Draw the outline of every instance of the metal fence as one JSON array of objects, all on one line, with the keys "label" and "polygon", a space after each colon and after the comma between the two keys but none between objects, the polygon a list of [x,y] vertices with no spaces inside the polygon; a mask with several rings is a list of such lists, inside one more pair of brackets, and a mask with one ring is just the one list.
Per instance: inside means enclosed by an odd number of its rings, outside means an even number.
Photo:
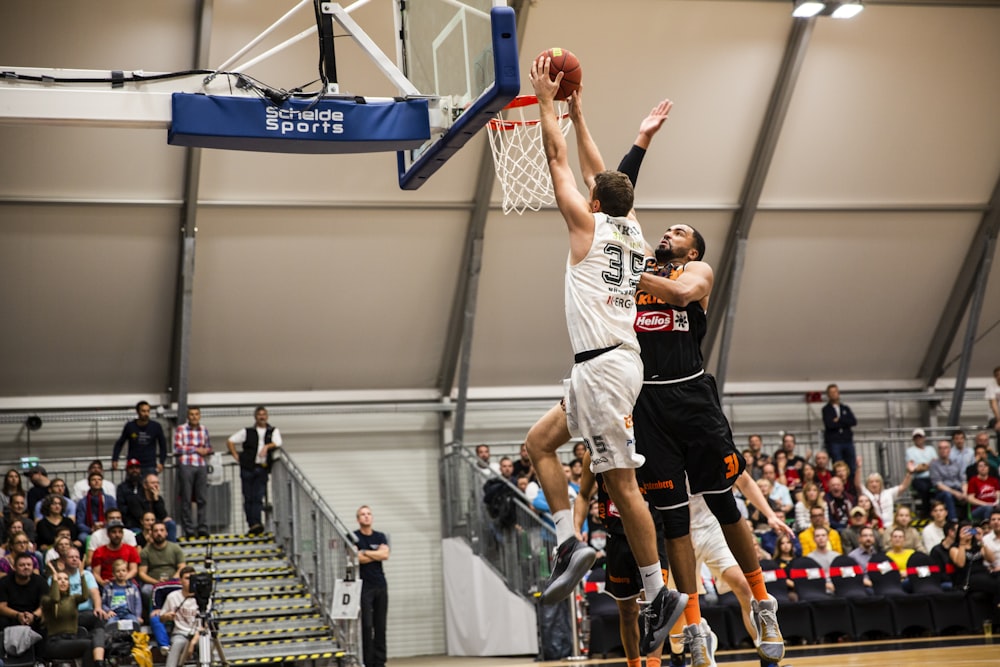
[{"label": "metal fence", "polygon": [[455,446],[443,458],[441,470],[444,495],[444,528],[447,536],[464,538],[476,554],[488,562],[514,592],[530,597],[539,590],[549,575],[549,555],[555,545],[555,531],[540,518],[517,488],[504,480],[511,493],[512,514],[504,520],[492,516],[483,499],[483,487],[489,479],[502,479],[490,469],[480,467],[475,457],[461,446]]},{"label": "metal fence", "polygon": [[299,573],[317,601],[324,617],[334,630],[336,639],[353,662],[360,663],[361,652],[359,618],[334,619],[330,613],[338,580],[355,579],[358,574],[358,551],[355,545],[353,534],[332,510],[321,495],[285,452],[275,460],[271,474],[270,511],[275,539],[290,556]]}]

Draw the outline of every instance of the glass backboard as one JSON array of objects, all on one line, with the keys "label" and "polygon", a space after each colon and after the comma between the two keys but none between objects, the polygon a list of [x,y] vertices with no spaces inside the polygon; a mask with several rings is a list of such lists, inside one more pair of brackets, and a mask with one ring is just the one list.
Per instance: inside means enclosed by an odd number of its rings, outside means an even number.
[{"label": "glass backboard", "polygon": [[398,153],[400,187],[415,190],[520,92],[515,12],[501,0],[397,0],[398,22],[398,59],[403,72],[422,94],[436,99],[431,112],[431,139],[417,149]]}]

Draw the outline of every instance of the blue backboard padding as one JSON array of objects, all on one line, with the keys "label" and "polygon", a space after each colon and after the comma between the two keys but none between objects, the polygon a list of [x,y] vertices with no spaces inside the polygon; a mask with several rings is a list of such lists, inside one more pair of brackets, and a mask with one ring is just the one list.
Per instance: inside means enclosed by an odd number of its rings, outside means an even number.
[{"label": "blue backboard padding", "polygon": [[419,147],[430,137],[429,116],[427,99],[362,103],[345,99],[289,100],[279,107],[264,99],[181,93],[173,93],[172,98],[172,122],[168,134],[168,144],[183,146],[284,153],[326,154],[408,150]]},{"label": "blue backboard padding", "polygon": [[492,118],[519,94],[521,86],[516,31],[516,18],[514,10],[509,7],[498,6],[491,9],[491,18],[495,81],[458,119],[438,141],[430,146],[407,170],[405,166],[405,156],[401,151],[397,157],[400,188],[410,190],[416,190],[451,157],[461,148]]}]

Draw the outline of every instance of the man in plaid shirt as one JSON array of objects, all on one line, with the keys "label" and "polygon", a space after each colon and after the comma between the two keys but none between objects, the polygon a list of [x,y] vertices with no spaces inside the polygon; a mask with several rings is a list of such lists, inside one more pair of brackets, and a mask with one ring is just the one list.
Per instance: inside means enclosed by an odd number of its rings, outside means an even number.
[{"label": "man in plaid shirt", "polygon": [[[190,407],[187,412],[187,422],[177,427],[174,434],[174,450],[177,468],[178,485],[181,499],[180,514],[185,535],[191,537],[196,535],[205,537],[209,536],[206,511],[207,481],[207,458],[212,452],[208,430],[200,422],[201,413],[199,407]],[[191,503],[193,497],[197,505],[197,527],[193,519]]]}]

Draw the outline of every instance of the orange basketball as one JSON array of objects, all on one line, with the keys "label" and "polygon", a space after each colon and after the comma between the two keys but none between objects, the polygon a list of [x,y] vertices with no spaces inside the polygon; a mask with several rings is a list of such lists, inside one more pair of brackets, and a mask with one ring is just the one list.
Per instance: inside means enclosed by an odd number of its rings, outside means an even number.
[{"label": "orange basketball", "polygon": [[554,81],[559,71],[563,73],[563,78],[560,84],[560,88],[555,97],[556,100],[565,100],[575,91],[580,88],[582,81],[582,69],[579,59],[570,51],[557,47],[546,50],[537,57],[551,57],[550,76]]}]

